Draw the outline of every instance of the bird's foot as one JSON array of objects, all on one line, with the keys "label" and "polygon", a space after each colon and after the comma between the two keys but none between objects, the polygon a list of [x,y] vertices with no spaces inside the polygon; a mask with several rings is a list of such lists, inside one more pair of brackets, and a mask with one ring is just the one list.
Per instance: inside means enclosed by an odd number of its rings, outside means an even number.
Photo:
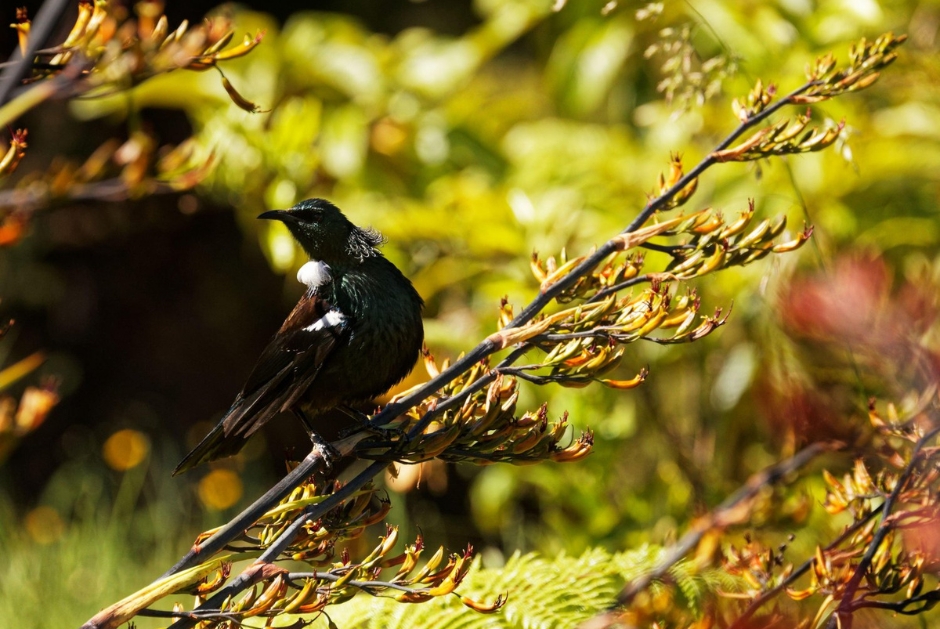
[{"label": "bird's foot", "polygon": [[397,427],[389,428],[377,426],[372,424],[369,416],[354,408],[344,406],[339,409],[358,424],[345,429],[339,433],[340,438],[344,438],[359,432],[365,432],[378,437],[384,441],[393,442],[398,440],[405,436],[405,431]]},{"label": "bird's foot", "polygon": [[346,405],[338,407],[338,410],[359,424],[364,427],[371,425],[371,419],[369,415],[352,407]]},{"label": "bird's foot", "polygon": [[312,442],[312,451],[317,452],[324,463],[324,471],[327,475],[332,471],[334,461],[338,460],[342,457],[341,453],[317,433],[312,424],[303,411],[299,409],[294,409],[294,413],[303,423]]},{"label": "bird's foot", "polygon": [[328,442],[323,439],[315,432],[311,432],[310,436],[312,444],[312,450],[318,453],[324,465],[324,473],[329,475],[332,471],[334,466],[334,462],[339,460],[342,456],[341,453]]},{"label": "bird's foot", "polygon": [[341,431],[339,435],[341,439],[360,432],[367,432],[371,435],[379,437],[384,441],[393,442],[405,436],[405,432],[400,428],[386,428],[378,426],[372,423],[371,418],[360,410],[347,406],[342,406],[338,409],[347,415],[346,416],[356,422],[357,426],[351,426]]},{"label": "bird's foot", "polygon": [[349,427],[343,430],[339,434],[340,439],[345,438],[357,433],[365,432],[370,435],[378,437],[384,441],[394,442],[405,436],[406,432],[400,428],[396,427],[382,427],[365,424],[356,426]]}]

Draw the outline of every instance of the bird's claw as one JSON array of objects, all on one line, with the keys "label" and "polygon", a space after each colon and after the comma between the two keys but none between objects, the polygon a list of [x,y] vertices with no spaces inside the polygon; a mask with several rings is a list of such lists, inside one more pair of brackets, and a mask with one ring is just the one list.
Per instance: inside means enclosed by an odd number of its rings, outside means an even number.
[{"label": "bird's claw", "polygon": [[323,462],[324,470],[324,474],[330,474],[333,469],[335,461],[341,458],[341,453],[328,442],[324,440],[314,433],[310,434],[312,445],[312,450],[318,453],[320,458]]},{"label": "bird's claw", "polygon": [[371,435],[377,436],[386,441],[393,442],[402,438],[405,436],[405,431],[398,427],[390,428],[377,426],[371,423],[370,416],[352,407],[345,406],[340,408],[348,417],[355,421],[357,425],[343,429],[339,434],[340,438],[344,438],[360,432],[366,432]]},{"label": "bird's claw", "polygon": [[365,432],[373,436],[377,436],[384,441],[393,442],[400,440],[407,434],[401,427],[382,427],[373,425],[369,423],[365,423],[360,425],[347,428],[340,432],[340,438],[344,438],[360,432]]}]

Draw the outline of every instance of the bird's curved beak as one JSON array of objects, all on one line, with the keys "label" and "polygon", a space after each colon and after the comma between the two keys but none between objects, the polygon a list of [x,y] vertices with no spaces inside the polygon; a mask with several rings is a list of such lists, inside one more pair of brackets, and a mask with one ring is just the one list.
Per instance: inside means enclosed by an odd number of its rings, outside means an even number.
[{"label": "bird's curved beak", "polygon": [[271,210],[265,212],[261,214],[256,218],[261,219],[269,219],[278,220],[285,222],[293,219],[293,217],[288,211],[282,210]]}]

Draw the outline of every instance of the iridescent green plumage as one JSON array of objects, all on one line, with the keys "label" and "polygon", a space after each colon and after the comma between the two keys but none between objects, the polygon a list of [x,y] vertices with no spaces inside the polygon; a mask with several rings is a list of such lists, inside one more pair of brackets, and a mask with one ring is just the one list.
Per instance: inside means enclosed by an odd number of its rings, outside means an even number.
[{"label": "iridescent green plumage", "polygon": [[305,200],[289,210],[265,212],[259,218],[282,220],[316,265],[300,276],[310,282],[306,292],[262,354],[243,389],[221,421],[179,465],[174,473],[238,452],[257,429],[282,411],[294,411],[306,418],[315,432],[323,430],[321,415],[337,407],[365,401],[383,393],[406,376],[417,360],[423,340],[422,300],[407,278],[375,248],[383,241],[377,232],[356,227],[333,205],[321,199]]}]

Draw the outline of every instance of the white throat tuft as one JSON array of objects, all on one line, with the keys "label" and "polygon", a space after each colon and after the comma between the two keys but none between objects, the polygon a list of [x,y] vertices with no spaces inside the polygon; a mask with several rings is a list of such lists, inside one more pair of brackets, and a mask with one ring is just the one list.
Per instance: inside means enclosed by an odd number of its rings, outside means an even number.
[{"label": "white throat tuft", "polygon": [[332,278],[329,266],[324,262],[315,260],[311,260],[306,263],[298,270],[297,277],[298,281],[305,285],[310,289],[315,289],[330,281]]}]

